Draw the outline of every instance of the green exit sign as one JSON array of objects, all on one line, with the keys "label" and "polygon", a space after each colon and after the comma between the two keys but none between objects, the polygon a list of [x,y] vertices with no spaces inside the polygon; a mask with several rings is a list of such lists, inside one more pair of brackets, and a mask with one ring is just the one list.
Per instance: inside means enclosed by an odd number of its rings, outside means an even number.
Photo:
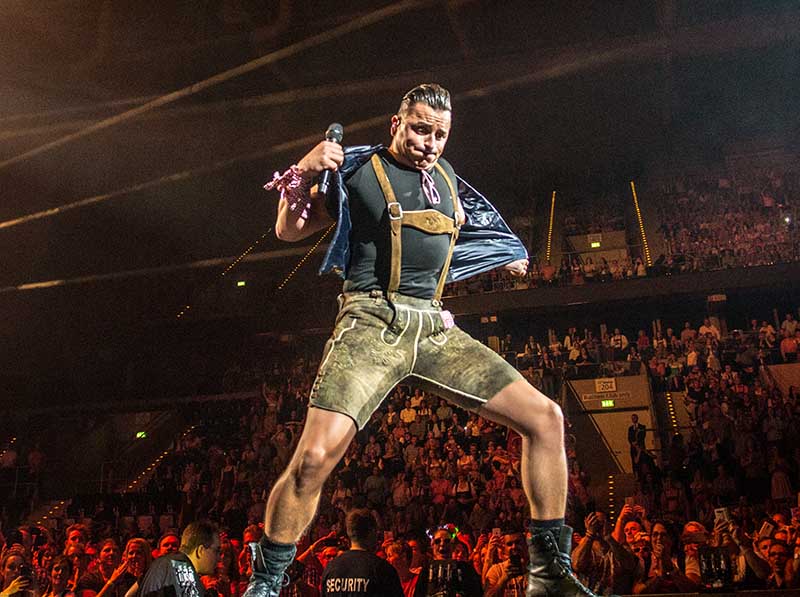
[{"label": "green exit sign", "polygon": [[605,399],[601,401],[601,407],[604,408],[613,408],[615,405],[615,401],[612,399]]},{"label": "green exit sign", "polygon": [[136,439],[144,439],[147,437],[147,433],[144,431],[137,431],[135,435]]},{"label": "green exit sign", "polygon": [[594,241],[590,243],[591,248],[599,248],[601,247],[601,243],[598,241]]}]

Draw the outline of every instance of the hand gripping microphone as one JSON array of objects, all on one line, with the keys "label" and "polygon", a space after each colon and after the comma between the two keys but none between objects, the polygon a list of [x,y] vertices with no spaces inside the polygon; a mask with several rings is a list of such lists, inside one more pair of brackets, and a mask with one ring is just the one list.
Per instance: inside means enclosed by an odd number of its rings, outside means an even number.
[{"label": "hand gripping microphone", "polygon": [[[325,140],[334,142],[341,144],[343,137],[343,128],[341,124],[337,123],[332,123],[329,126],[325,134]],[[327,195],[330,185],[332,174],[331,170],[325,169],[320,175],[318,181],[318,194]]]}]

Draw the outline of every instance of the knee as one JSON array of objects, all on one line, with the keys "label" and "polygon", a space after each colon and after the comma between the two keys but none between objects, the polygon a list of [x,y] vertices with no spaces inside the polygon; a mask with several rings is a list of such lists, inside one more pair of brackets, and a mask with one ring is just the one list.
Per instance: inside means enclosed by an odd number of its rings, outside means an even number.
[{"label": "knee", "polygon": [[310,447],[301,448],[294,459],[294,465],[290,469],[291,478],[297,491],[302,492],[315,491],[322,487],[332,467],[331,463],[332,459],[331,455],[321,446],[308,446]]},{"label": "knee", "polygon": [[545,409],[545,415],[543,416],[544,424],[549,435],[558,438],[563,438],[564,426],[564,417],[561,407],[555,402],[548,399],[548,403]]},{"label": "knee", "polygon": [[526,430],[528,434],[532,439],[540,440],[551,440],[559,443],[563,442],[564,426],[564,420],[563,413],[559,405],[555,402],[546,398],[539,408],[535,409],[535,414],[527,418]]}]

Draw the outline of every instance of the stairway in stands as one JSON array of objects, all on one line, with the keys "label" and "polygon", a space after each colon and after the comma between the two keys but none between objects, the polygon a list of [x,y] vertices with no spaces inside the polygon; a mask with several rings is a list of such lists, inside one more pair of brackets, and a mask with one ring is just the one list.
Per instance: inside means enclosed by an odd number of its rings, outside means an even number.
[{"label": "stairway in stands", "polygon": [[608,476],[605,482],[605,490],[599,497],[606,501],[597,501],[599,509],[607,513],[610,520],[615,521],[622,507],[625,503],[625,498],[636,494],[637,490],[637,482],[633,474],[627,473],[618,473]]},{"label": "stairway in stands", "polygon": [[771,365],[767,367],[765,373],[766,379],[761,381],[765,381],[767,386],[774,383],[781,391],[784,396],[788,395],[790,387],[794,387],[796,391],[800,390],[800,363],[787,364]]}]

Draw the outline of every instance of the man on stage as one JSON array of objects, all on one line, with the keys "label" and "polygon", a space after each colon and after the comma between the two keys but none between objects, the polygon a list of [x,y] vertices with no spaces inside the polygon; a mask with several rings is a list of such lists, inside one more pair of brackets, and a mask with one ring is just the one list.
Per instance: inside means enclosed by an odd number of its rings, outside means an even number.
[{"label": "man on stage", "polygon": [[[279,239],[297,241],[335,223],[336,229],[321,271],[335,271],[345,278],[339,313],[312,388],[306,422],[295,453],[267,501],[263,540],[252,544],[253,572],[245,597],[278,597],[285,570],[294,557],[296,543],[314,516],[323,484],[343,455],[351,441],[396,384],[406,379],[464,408],[512,428],[522,436],[522,481],[531,509],[527,595],[593,595],[572,575],[570,558],[572,530],[564,524],[567,484],[567,466],[563,438],[563,415],[556,404],[529,384],[513,366],[456,326],[450,313],[442,309],[441,296],[446,281],[461,279],[499,267],[523,276],[527,267],[526,250],[487,200],[456,176],[452,167],[441,157],[451,129],[450,93],[437,84],[422,84],[406,93],[390,123],[391,145],[347,148],[326,140],[314,147],[292,168],[266,186],[282,190],[275,229]],[[327,198],[315,193],[311,182],[325,170],[333,171],[333,183]]]}]

